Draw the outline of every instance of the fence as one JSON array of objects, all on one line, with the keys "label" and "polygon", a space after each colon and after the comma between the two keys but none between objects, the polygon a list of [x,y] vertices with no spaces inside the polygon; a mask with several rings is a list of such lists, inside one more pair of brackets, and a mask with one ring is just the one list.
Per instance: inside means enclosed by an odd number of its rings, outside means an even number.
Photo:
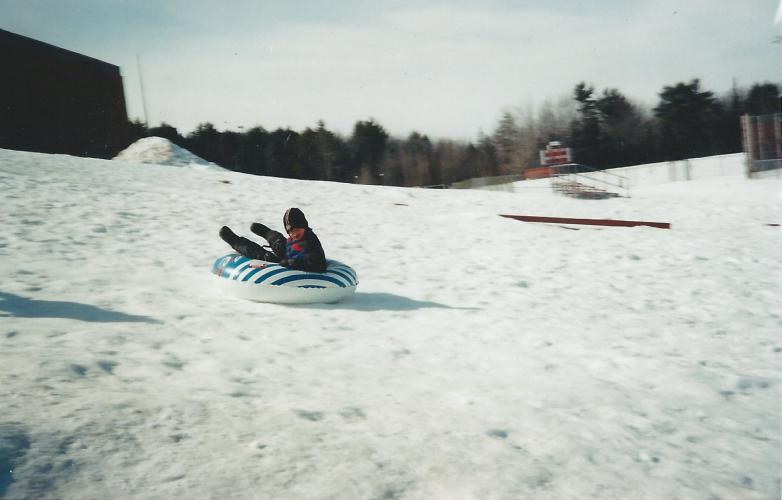
[{"label": "fence", "polygon": [[510,192],[514,191],[513,183],[522,180],[522,175],[506,175],[502,176],[482,177],[469,179],[453,183],[449,186],[452,188],[459,189],[479,189],[501,191],[506,191]]},{"label": "fence", "polygon": [[611,169],[615,172],[627,178],[632,186],[647,186],[663,184],[671,182],[684,181],[731,175],[739,175],[743,173],[745,168],[744,153],[739,153],[656,163]]}]

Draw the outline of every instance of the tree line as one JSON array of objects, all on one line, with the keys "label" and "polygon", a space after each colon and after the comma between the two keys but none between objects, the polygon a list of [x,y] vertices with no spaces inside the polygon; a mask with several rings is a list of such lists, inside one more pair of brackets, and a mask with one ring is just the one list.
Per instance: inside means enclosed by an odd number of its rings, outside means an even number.
[{"label": "tree line", "polygon": [[767,114],[780,112],[780,95],[778,85],[771,83],[754,84],[748,89],[733,88],[723,97],[703,88],[698,78],[662,88],[657,105],[650,109],[635,103],[616,88],[607,88],[598,93],[593,85],[583,82],[576,84],[571,95],[556,102],[546,101],[537,110],[521,109],[504,111],[493,137],[503,171],[522,165],[531,165],[538,161],[538,152],[548,141],[559,140],[572,149],[575,162],[601,169],[738,152],[742,150],[740,117],[744,114]]},{"label": "tree line", "polygon": [[201,157],[231,170],[251,174],[303,179],[370,184],[409,186],[443,185],[467,178],[486,175],[497,175],[498,169],[494,148],[489,137],[482,138],[477,144],[446,140],[432,141],[425,135],[414,132],[404,139],[393,138],[375,119],[356,122],[350,137],[345,138],[327,129],[322,121],[315,127],[299,132],[286,127],[270,131],[258,126],[243,132],[219,131],[210,123],[202,123],[190,134],[183,136],[173,127],[164,123],[157,127],[148,128],[138,120],[131,123],[133,141],[150,136],[163,137]]},{"label": "tree line", "polygon": [[415,131],[405,138],[394,138],[374,119],[356,122],[349,138],[330,131],[322,121],[299,132],[285,127],[270,131],[259,126],[246,131],[219,131],[210,123],[202,123],[190,134],[183,136],[173,127],[165,123],[151,128],[138,121],[131,122],[132,141],[149,136],[163,137],[205,159],[228,169],[250,174],[314,180],[405,186],[439,186],[474,177],[519,174],[526,168],[538,164],[538,153],[549,141],[557,140],[572,148],[575,162],[600,169],[742,151],[740,117],[744,114],[765,114],[779,112],[780,98],[778,85],[771,83],[754,84],[747,90],[735,87],[723,97],[704,89],[698,79],[663,87],[655,108],[647,109],[631,100],[616,88],[607,88],[599,92],[587,81],[576,84],[571,95],[554,102],[546,101],[537,109],[505,109],[490,135],[481,133],[476,141],[433,140]]}]

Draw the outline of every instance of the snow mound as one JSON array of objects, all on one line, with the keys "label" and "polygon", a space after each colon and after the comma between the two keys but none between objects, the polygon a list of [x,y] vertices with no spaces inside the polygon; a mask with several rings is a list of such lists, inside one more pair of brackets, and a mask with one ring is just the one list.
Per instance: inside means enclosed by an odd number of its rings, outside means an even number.
[{"label": "snow mound", "polygon": [[112,159],[117,160],[134,162],[197,168],[207,170],[216,170],[225,171],[226,169],[199,157],[164,138],[158,137],[147,137],[136,141]]}]

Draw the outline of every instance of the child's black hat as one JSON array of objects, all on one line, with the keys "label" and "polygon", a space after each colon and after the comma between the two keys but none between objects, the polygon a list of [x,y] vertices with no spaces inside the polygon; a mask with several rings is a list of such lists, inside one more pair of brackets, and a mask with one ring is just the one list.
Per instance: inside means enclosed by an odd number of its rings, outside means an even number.
[{"label": "child's black hat", "polygon": [[283,219],[283,223],[285,228],[288,232],[294,228],[308,228],[308,223],[303,213],[300,209],[296,208],[289,208],[285,213]]}]

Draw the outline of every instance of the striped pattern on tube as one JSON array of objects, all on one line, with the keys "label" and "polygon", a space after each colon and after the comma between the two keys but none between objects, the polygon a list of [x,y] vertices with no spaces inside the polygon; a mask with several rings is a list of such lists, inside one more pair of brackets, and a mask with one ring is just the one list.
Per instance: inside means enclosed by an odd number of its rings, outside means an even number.
[{"label": "striped pattern on tube", "polygon": [[218,258],[213,265],[212,273],[222,278],[239,282],[246,282],[248,286],[259,285],[302,288],[338,288],[355,287],[358,283],[357,274],[351,267],[334,260],[327,260],[327,268],[325,272],[318,273],[288,269],[278,264],[255,260],[234,253]]}]

